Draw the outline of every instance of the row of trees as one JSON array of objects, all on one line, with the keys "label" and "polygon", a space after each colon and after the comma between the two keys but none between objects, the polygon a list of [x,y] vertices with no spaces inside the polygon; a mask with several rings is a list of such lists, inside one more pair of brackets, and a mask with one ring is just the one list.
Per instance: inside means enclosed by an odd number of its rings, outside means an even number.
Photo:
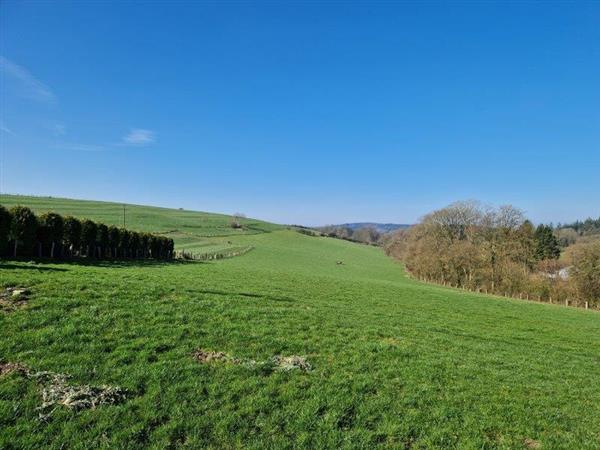
[{"label": "row of trees", "polygon": [[321,227],[316,229],[326,236],[336,238],[347,240],[355,242],[359,242],[373,245],[377,245],[380,241],[383,235],[373,227],[367,226],[354,229],[346,226],[330,225]]},{"label": "row of trees", "polygon": [[[397,232],[385,245],[386,252],[404,261],[409,271],[418,277],[449,285],[505,295],[529,297],[549,301],[569,301],[600,305],[600,245],[587,248],[577,253],[577,257],[568,262],[557,261],[561,254],[559,242],[551,226],[542,225],[535,227],[526,219],[521,211],[511,206],[504,206],[497,208],[486,208],[475,202],[459,202],[425,216],[420,223],[408,229]],[[568,272],[561,270],[570,265]]]},{"label": "row of trees", "polygon": [[583,221],[578,220],[572,223],[565,224],[561,224],[557,225],[556,229],[558,230],[569,229],[575,231],[579,236],[600,235],[600,217],[596,219],[589,218]]},{"label": "row of trees", "polygon": [[553,230],[558,239],[561,247],[567,247],[582,242],[587,243],[600,238],[600,218],[596,219],[589,218],[584,221],[578,221],[568,224],[559,225]]},{"label": "row of trees", "polygon": [[31,209],[19,205],[8,210],[0,204],[0,255],[25,256],[47,256],[51,258],[60,258],[82,256],[90,258],[138,258],[169,259],[174,257],[174,243],[172,239],[147,233],[138,232],[94,222],[88,219],[80,220],[71,216],[64,217],[51,212],[36,216]]}]

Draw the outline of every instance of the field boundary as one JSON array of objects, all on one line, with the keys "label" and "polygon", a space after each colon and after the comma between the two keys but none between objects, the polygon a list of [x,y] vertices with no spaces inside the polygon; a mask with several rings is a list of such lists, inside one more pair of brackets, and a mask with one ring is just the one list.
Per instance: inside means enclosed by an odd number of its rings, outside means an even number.
[{"label": "field boundary", "polygon": [[237,256],[241,256],[249,252],[255,248],[254,246],[243,246],[239,247],[233,247],[226,250],[202,253],[195,253],[187,252],[184,250],[175,250],[175,256],[177,259],[206,261],[211,260],[225,259],[232,258]]},{"label": "field boundary", "polygon": [[535,296],[524,293],[518,293],[519,296],[509,294],[508,291],[504,296],[500,293],[493,293],[481,288],[475,289],[456,285],[446,282],[441,282],[423,277],[418,277],[411,273],[405,265],[405,272],[410,279],[424,283],[444,288],[477,294],[484,296],[497,298],[500,299],[509,299],[538,304],[542,304],[566,307],[595,312],[600,312],[600,310],[593,307],[587,301],[582,305],[576,303],[569,299],[564,302],[553,302],[550,297],[550,301],[545,301],[538,295],[536,300]]}]

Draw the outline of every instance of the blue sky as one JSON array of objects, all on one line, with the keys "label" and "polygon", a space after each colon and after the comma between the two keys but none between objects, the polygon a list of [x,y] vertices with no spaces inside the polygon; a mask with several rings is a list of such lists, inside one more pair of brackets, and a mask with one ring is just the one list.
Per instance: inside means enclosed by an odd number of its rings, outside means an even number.
[{"label": "blue sky", "polygon": [[2,192],[122,201],[247,215],[284,223],[322,224],[354,221],[413,222],[427,212],[459,199],[478,199],[489,204],[515,204],[536,221],[566,221],[600,214],[600,2],[422,3],[209,3],[25,2],[0,2],[0,135]]}]

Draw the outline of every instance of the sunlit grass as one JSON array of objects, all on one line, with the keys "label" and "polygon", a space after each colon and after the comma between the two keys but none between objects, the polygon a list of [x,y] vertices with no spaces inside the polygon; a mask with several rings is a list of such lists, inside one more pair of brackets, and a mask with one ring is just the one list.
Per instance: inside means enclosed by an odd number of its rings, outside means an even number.
[{"label": "sunlit grass", "polygon": [[[70,374],[74,383],[122,386],[131,394],[123,404],[76,412],[60,407],[45,421],[39,421],[40,387],[14,373],[0,378],[0,448],[125,448],[181,446],[223,448],[240,447],[371,448],[378,445],[394,448],[518,448],[538,443],[544,448],[600,448],[600,315],[596,312],[488,297],[419,283],[404,276],[403,268],[384,256],[379,249],[338,240],[304,236],[291,230],[229,237],[233,245],[253,245],[255,249],[242,257],[207,263],[114,262],[67,264],[0,261],[0,285],[28,286],[32,293],[26,308],[0,314],[0,359],[25,363],[29,368]],[[308,358],[313,371],[271,372],[228,363],[199,364],[190,356],[196,348],[222,351],[239,358],[266,360],[275,355],[300,355]]]}]

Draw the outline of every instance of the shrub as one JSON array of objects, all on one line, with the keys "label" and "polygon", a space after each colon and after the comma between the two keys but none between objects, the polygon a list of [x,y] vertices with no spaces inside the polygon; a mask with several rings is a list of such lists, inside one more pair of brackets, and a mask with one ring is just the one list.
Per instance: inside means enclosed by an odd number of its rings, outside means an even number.
[{"label": "shrub", "polygon": [[537,228],[535,232],[535,255],[537,260],[554,259],[558,259],[560,255],[560,249],[558,240],[554,234],[552,228],[549,226],[541,224]]},{"label": "shrub", "polygon": [[99,247],[98,252],[100,258],[103,258],[107,256],[107,250],[109,246],[109,229],[107,225],[99,223],[97,227],[97,237],[96,239],[98,247]]},{"label": "shrub", "polygon": [[57,245],[60,245],[63,237],[64,225],[64,221],[62,217],[58,214],[52,212],[44,214],[40,217],[40,225],[45,227],[47,234],[46,238],[49,242],[50,246],[49,256],[54,259],[55,250]]},{"label": "shrub", "polygon": [[131,234],[128,230],[124,229],[120,229],[119,232],[120,238],[119,245],[121,257],[126,258],[129,256],[129,247]]},{"label": "shrub", "polygon": [[8,254],[9,248],[9,237],[11,225],[12,217],[11,213],[7,210],[4,206],[0,205],[0,256]]},{"label": "shrub", "polygon": [[243,224],[242,223],[246,216],[242,213],[236,213],[232,216],[231,217],[230,222],[230,226],[235,229],[239,229],[243,228]]},{"label": "shrub", "polygon": [[108,245],[110,249],[111,256],[115,258],[118,256],[118,251],[120,244],[121,238],[120,233],[121,233],[120,229],[115,226],[108,226]]},{"label": "shrub", "polygon": [[[174,257],[174,241],[170,238],[109,226],[85,218],[82,222],[71,216],[64,218],[58,214],[49,212],[42,215],[38,219],[30,208],[18,206],[8,210],[0,204],[0,255],[11,253],[15,256],[32,254],[37,244],[37,256],[49,255],[55,258],[57,245],[61,249],[68,249],[68,256],[106,257],[145,258],[165,259]],[[65,256],[62,250],[57,256]]]},{"label": "shrub", "polygon": [[593,243],[581,246],[573,252],[572,261],[573,259],[573,265],[570,271],[570,276],[572,277],[574,285],[580,299],[589,303],[594,306],[600,306],[600,242],[591,242]]},{"label": "shrub", "polygon": [[167,250],[168,248],[168,253],[167,257],[169,258],[173,258],[174,256],[174,240],[170,238],[168,239]]},{"label": "shrub", "polygon": [[160,250],[160,242],[158,236],[151,235],[150,240],[150,247],[151,257],[155,259],[159,258]]},{"label": "shrub", "polygon": [[140,242],[142,257],[146,258],[150,256],[150,241],[152,236],[148,233],[142,233],[141,235]]},{"label": "shrub", "polygon": [[9,233],[9,237],[13,244],[13,256],[16,257],[18,253],[18,248],[21,247],[23,255],[31,255],[36,239],[37,228],[38,224],[37,219],[32,210],[26,207],[17,206],[11,209],[11,213],[12,219]]},{"label": "shrub", "polygon": [[96,223],[88,219],[84,219],[81,225],[81,243],[87,257],[93,256],[93,250],[96,246],[97,231],[98,229]]},{"label": "shrub", "polygon": [[38,257],[42,257],[48,249],[50,245],[49,227],[43,222],[39,221],[36,230],[37,253]]},{"label": "shrub", "polygon": [[80,221],[72,216],[69,216],[64,219],[63,230],[63,242],[65,247],[69,249],[69,254],[73,257],[80,247],[81,239],[81,232],[82,226]]},{"label": "shrub", "polygon": [[130,233],[130,241],[129,245],[130,253],[131,257],[138,258],[139,258],[140,250],[141,238],[140,233],[133,231],[131,232]]}]

